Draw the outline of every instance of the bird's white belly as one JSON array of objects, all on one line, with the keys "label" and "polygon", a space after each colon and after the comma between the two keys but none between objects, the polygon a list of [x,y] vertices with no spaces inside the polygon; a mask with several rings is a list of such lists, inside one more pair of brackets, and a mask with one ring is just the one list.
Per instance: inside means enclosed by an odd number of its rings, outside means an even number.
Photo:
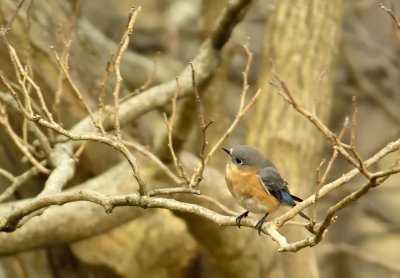
[{"label": "bird's white belly", "polygon": [[237,196],[235,196],[236,201],[244,208],[249,211],[253,213],[264,213],[269,212],[269,211],[268,207],[262,204],[255,202],[253,198],[244,198]]}]

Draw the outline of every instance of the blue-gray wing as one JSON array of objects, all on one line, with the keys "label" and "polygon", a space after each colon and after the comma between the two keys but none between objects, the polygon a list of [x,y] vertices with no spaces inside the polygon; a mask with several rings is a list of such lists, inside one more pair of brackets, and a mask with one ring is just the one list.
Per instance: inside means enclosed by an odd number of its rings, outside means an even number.
[{"label": "blue-gray wing", "polygon": [[294,206],[296,205],[291,195],[287,186],[287,182],[283,180],[278,171],[273,167],[266,167],[261,169],[256,173],[259,177],[267,192],[273,196],[280,201],[287,204],[287,205]]}]

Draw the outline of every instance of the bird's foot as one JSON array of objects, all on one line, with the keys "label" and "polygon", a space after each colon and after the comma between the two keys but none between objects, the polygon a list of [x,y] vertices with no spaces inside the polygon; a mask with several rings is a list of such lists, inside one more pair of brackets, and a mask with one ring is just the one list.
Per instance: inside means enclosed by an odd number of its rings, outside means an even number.
[{"label": "bird's foot", "polygon": [[249,213],[249,211],[247,211],[237,217],[235,221],[239,228],[241,227],[240,224],[240,223],[242,219],[243,218],[247,217]]},{"label": "bird's foot", "polygon": [[256,224],[255,228],[257,229],[259,235],[261,236],[261,232],[262,226],[266,221],[262,219]]},{"label": "bird's foot", "polygon": [[265,220],[268,215],[268,213],[266,213],[258,222],[255,227],[257,230],[260,237],[261,235],[261,230],[263,225],[266,221]]}]

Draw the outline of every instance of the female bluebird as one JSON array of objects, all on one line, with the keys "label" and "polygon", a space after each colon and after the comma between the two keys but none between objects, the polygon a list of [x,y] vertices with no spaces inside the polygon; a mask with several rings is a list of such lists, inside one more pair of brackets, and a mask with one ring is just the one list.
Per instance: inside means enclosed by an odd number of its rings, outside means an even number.
[{"label": "female bluebird", "polygon": [[[249,212],[256,213],[265,213],[255,227],[260,235],[261,228],[268,214],[277,210],[281,204],[293,207],[296,205],[295,201],[302,202],[303,200],[297,196],[291,195],[287,186],[287,182],[283,180],[278,171],[272,162],[261,154],[257,149],[251,146],[241,145],[230,149],[223,148],[223,150],[229,154],[226,170],[225,177],[228,188],[235,199],[246,211],[237,217],[236,222],[240,229],[240,223],[242,218],[247,217]],[[304,219],[311,220],[308,216],[301,212],[300,214]]]}]

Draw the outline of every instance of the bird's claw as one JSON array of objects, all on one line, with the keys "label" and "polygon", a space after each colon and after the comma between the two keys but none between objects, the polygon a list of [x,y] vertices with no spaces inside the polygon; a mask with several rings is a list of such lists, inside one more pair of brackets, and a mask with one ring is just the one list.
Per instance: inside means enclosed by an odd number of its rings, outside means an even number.
[{"label": "bird's claw", "polygon": [[257,230],[260,237],[261,235],[262,227],[265,222],[264,220],[260,220],[256,225],[255,227]]},{"label": "bird's claw", "polygon": [[239,228],[239,229],[241,228],[240,223],[242,219],[243,218],[247,217],[249,212],[250,211],[246,211],[246,212],[238,216],[235,221]]}]

